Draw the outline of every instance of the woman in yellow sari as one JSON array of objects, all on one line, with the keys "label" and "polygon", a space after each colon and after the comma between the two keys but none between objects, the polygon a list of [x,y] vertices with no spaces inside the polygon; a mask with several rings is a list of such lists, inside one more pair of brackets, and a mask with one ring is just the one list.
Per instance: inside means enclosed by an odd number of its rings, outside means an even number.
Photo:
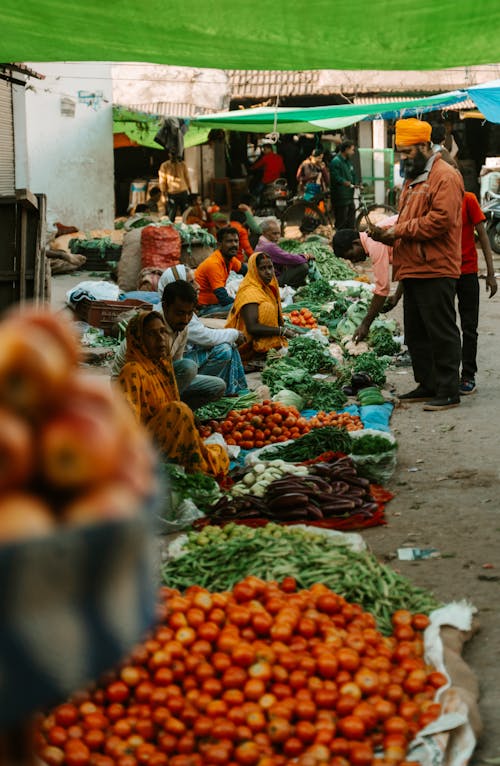
[{"label": "woman in yellow sari", "polygon": [[181,402],[171,361],[167,354],[167,331],[162,316],[155,312],[141,312],[131,319],[127,328],[127,347],[126,362],[121,371],[118,381],[138,420],[146,426],[162,454],[170,461],[180,464],[189,472],[199,471],[216,476],[228,474],[229,458],[221,445],[205,445],[196,428],[192,411],[185,403]]},{"label": "woman in yellow sari", "polygon": [[239,287],[225,326],[234,328],[245,334],[246,342],[239,349],[241,358],[247,360],[263,358],[270,349],[279,349],[288,345],[287,338],[294,337],[295,331],[285,328],[281,306],[279,287],[271,259],[264,253],[255,253],[248,259],[248,270]]}]

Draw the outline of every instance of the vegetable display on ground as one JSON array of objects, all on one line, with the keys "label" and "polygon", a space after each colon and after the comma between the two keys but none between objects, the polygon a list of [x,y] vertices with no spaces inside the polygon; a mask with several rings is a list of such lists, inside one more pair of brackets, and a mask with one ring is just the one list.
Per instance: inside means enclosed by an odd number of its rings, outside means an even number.
[{"label": "vegetable display on ground", "polygon": [[308,253],[314,256],[315,261],[322,278],[326,280],[349,280],[358,278],[358,273],[347,265],[345,261],[335,256],[331,248],[327,245],[319,241],[315,241],[309,237],[306,243],[290,239],[286,239],[279,244],[284,250],[294,253],[303,253],[306,248]]},{"label": "vegetable display on ground", "polygon": [[302,462],[322,453],[330,451],[348,454],[351,450],[352,441],[347,431],[330,426],[323,426],[312,430],[288,444],[271,446],[262,451],[262,457],[269,455],[270,459],[280,459],[291,462]]},{"label": "vegetable display on ground", "polygon": [[236,397],[222,397],[201,407],[196,410],[196,416],[201,421],[216,419],[225,418],[231,410],[240,410],[251,406],[259,402],[259,396],[253,391],[249,391],[248,393],[242,394]]},{"label": "vegetable display on ground", "polygon": [[267,400],[260,404],[255,404],[251,407],[229,412],[226,419],[221,422],[214,420],[209,422],[206,429],[200,429],[203,436],[215,431],[221,433],[230,445],[235,444],[245,449],[252,449],[297,438],[309,431],[310,427],[306,419],[300,416],[299,411],[294,407],[289,407],[277,402]]},{"label": "vegetable display on ground", "polygon": [[182,595],[177,590],[163,589],[162,620],[158,627],[106,681],[55,709],[38,724],[37,753],[48,766],[138,766],[192,766],[236,764],[240,766],[284,766],[296,758],[298,764],[347,763],[359,766],[372,764],[375,747],[381,746],[386,763],[402,762],[413,735],[440,715],[440,705],[433,702],[436,690],[447,682],[447,677],[424,664],[422,630],[428,623],[426,616],[403,611],[393,614],[394,634],[386,638],[377,631],[374,617],[321,584],[297,592],[294,578],[286,577],[280,585],[249,577],[235,585],[231,593],[212,593],[193,585]]}]

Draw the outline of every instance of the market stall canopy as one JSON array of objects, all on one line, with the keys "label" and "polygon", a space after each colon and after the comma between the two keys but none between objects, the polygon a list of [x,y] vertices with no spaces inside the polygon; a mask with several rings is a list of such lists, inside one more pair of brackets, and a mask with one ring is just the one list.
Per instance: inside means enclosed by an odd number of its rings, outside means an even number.
[{"label": "market stall canopy", "polygon": [[466,92],[457,90],[447,93],[416,99],[366,104],[348,104],[306,108],[279,108],[264,107],[226,112],[200,116],[191,122],[193,126],[252,132],[269,133],[276,131],[280,133],[313,132],[328,130],[338,130],[362,120],[379,118],[386,119],[394,116],[403,117],[443,108],[456,104],[468,97]]},{"label": "market stall canopy", "polygon": [[[133,143],[128,145],[140,145],[162,151],[162,146],[154,140],[163,122],[164,116],[134,110],[124,106],[113,106],[113,134],[118,135],[125,135]],[[210,126],[197,126],[191,124],[184,138],[184,147],[186,148],[206,142],[210,131]],[[122,146],[127,145],[120,140],[115,142],[115,148],[119,148],[118,143]]]},{"label": "market stall canopy", "polygon": [[494,123],[500,123],[500,79],[472,87],[467,90],[470,97],[487,120]]},{"label": "market stall canopy", "polygon": [[333,3],[329,0],[278,0],[272,4],[261,0],[238,4],[230,0],[154,0],[141,4],[133,0],[123,0],[119,3],[90,0],[79,3],[62,3],[58,0],[3,0],[0,10],[2,34],[0,58],[5,61],[133,61],[229,69],[407,69],[433,69],[489,63],[498,56],[494,41],[500,39],[500,5],[497,0],[463,0],[444,6],[431,0],[422,0],[417,4],[408,0],[353,0],[349,3]]}]

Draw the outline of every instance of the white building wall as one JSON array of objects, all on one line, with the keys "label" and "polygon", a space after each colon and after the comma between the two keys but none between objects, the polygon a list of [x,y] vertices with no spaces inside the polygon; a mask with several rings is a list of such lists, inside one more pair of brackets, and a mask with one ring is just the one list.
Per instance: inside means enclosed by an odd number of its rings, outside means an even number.
[{"label": "white building wall", "polygon": [[26,91],[26,120],[29,187],[32,192],[47,194],[47,218],[49,225],[57,221],[83,229],[112,228],[114,217],[114,186],[111,64],[98,62],[29,63],[33,69],[46,76],[44,80],[31,80],[31,88]]},{"label": "white building wall", "polygon": [[189,114],[183,115],[176,109],[173,114],[179,116],[190,116],[208,109],[215,111],[228,108],[231,93],[228,74],[223,70],[168,66],[136,63],[113,64],[112,70],[113,84],[113,102],[118,105],[150,104],[152,107],[156,103],[182,104],[190,107]]}]

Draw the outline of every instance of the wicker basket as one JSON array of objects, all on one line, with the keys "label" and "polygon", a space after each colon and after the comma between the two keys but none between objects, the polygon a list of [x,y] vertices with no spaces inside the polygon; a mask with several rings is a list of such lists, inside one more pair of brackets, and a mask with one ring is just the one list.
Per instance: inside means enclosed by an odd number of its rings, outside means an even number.
[{"label": "wicker basket", "polygon": [[75,304],[75,311],[79,318],[91,325],[98,328],[103,329],[105,335],[111,335],[114,327],[121,315],[134,309],[139,310],[152,310],[152,304],[135,299],[128,299],[120,301],[108,301],[92,300],[85,298]]}]

